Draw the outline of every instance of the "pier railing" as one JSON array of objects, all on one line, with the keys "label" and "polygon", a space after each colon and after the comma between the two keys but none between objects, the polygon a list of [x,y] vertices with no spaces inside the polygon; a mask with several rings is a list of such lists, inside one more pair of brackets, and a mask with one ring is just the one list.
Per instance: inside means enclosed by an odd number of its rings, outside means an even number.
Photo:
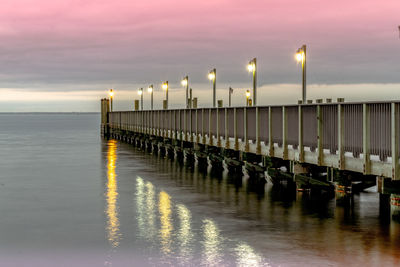
[{"label": "pier railing", "polygon": [[102,102],[102,125],[112,131],[128,131],[134,133],[149,135],[260,154],[266,156],[336,168],[398,179],[399,175],[399,102],[336,103],[324,103],[300,105],[245,107],[182,109],[109,112],[108,104],[104,98]]}]

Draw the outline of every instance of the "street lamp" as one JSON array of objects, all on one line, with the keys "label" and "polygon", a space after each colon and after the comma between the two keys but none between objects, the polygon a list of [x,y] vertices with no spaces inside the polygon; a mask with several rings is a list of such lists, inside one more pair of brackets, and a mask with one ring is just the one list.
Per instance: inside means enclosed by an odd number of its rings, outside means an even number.
[{"label": "street lamp", "polygon": [[189,108],[188,94],[189,84],[188,80],[188,76],[186,76],[182,79],[181,83],[183,87],[184,86],[186,89],[186,108]]},{"label": "street lamp", "polygon": [[151,95],[151,110],[153,110],[153,85],[151,85],[148,87],[148,91]]},{"label": "street lamp", "polygon": [[246,94],[246,106],[249,106],[250,90],[247,90],[245,96]]},{"label": "street lamp", "polygon": [[140,94],[141,100],[141,110],[143,110],[143,88],[140,88],[138,92],[139,96]]},{"label": "street lamp", "polygon": [[213,83],[213,107],[216,107],[216,70],[214,67],[214,69],[210,71],[208,75],[208,79],[212,81]]},{"label": "street lamp", "polygon": [[233,92],[233,88],[231,87],[229,87],[229,107],[231,107],[231,96]]},{"label": "street lamp", "polygon": [[256,58],[254,58],[248,63],[247,68],[249,72],[252,72],[253,76],[253,105],[256,105],[257,97],[256,86],[257,88],[257,69]]},{"label": "street lamp", "polygon": [[113,98],[114,94],[113,89],[110,89],[109,93],[111,106],[111,111],[113,111]]},{"label": "street lamp", "polygon": [[302,103],[305,104],[306,102],[306,45],[303,45],[302,47],[298,49],[295,55],[295,57],[298,63],[300,63],[301,61],[302,67]]},{"label": "street lamp", "polygon": [[168,81],[164,81],[166,82],[163,82],[161,88],[162,86],[162,89],[166,91],[166,104],[165,109],[168,109],[168,90],[169,88]]}]

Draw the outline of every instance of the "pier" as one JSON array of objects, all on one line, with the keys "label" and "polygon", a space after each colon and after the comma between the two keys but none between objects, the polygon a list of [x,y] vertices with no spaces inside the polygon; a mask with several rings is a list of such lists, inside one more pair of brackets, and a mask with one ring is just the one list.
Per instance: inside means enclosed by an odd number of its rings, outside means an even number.
[{"label": "pier", "polygon": [[115,138],[139,146],[150,152],[159,153],[182,160],[194,161],[196,157],[198,164],[207,164],[208,159],[212,165],[221,166],[223,162],[231,171],[241,173],[243,165],[249,175],[259,182],[264,181],[263,175],[269,176],[274,184],[289,184],[300,190],[322,191],[335,194],[338,201],[349,202],[354,192],[376,185],[380,194],[382,209],[389,209],[394,219],[400,216],[399,145],[399,110],[400,102],[343,102],[342,98],[335,102],[318,100],[314,103],[291,105],[284,105],[237,107],[197,108],[131,111],[110,111],[110,101],[102,98],[101,103],[101,136]]}]

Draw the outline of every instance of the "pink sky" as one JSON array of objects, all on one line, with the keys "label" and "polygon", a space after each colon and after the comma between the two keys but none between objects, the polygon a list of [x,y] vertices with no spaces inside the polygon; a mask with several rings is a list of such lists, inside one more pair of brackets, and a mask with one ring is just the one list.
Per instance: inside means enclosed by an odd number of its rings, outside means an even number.
[{"label": "pink sky", "polygon": [[0,59],[3,63],[0,68],[0,88],[37,91],[72,91],[84,87],[91,91],[96,86],[108,87],[123,84],[141,85],[168,79],[173,83],[178,83],[180,77],[188,73],[191,81],[208,86],[205,74],[213,67],[218,68],[218,82],[235,85],[247,82],[249,77],[244,68],[249,59],[257,57],[259,64],[259,85],[299,83],[299,68],[293,60],[293,52],[304,43],[308,44],[309,52],[308,82],[312,84],[329,84],[400,83],[400,41],[397,27],[400,23],[400,0],[312,1],[281,0],[277,1],[183,1],[179,0],[163,1],[120,1],[12,0],[2,0],[0,4]]}]

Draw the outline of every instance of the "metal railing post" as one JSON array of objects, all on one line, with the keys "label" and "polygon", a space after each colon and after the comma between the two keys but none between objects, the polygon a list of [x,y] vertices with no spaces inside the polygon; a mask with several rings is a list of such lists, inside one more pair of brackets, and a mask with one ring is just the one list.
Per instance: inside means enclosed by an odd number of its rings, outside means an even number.
[{"label": "metal railing post", "polygon": [[202,143],[205,144],[206,144],[206,139],[204,129],[205,125],[204,124],[204,107],[202,110],[202,115],[201,113],[202,119]]},{"label": "metal railing post", "polygon": [[369,151],[370,143],[370,124],[369,107],[365,102],[363,105],[363,173],[365,174],[369,174],[370,172],[370,149]]},{"label": "metal railing post", "polygon": [[220,147],[221,144],[220,143],[219,127],[219,108],[217,108],[216,111],[216,130],[217,142],[216,146],[219,147]]},{"label": "metal railing post", "polygon": [[211,131],[211,127],[212,125],[211,120],[212,116],[211,115],[212,109],[209,109],[209,121],[208,119],[209,127],[209,145],[212,146],[213,144],[213,140]]},{"label": "metal railing post", "polygon": [[181,114],[181,110],[178,110],[179,124],[179,133],[178,137],[179,135],[179,140],[182,141],[182,121]]},{"label": "metal railing post", "polygon": [[193,142],[193,138],[192,127],[192,109],[190,109],[189,112],[189,117],[190,115],[189,120],[189,130],[190,138],[190,142]]},{"label": "metal railing post", "polygon": [[298,107],[298,142],[299,158],[299,162],[304,162],[304,153],[303,134],[303,112],[302,107],[300,104]]},{"label": "metal railing post", "polygon": [[269,156],[272,157],[274,156],[274,148],[272,134],[272,109],[273,108],[269,107],[268,115],[269,133]]},{"label": "metal railing post", "polygon": [[183,116],[184,114],[183,123],[183,134],[184,136],[183,141],[187,141],[187,114],[186,110],[183,110]]},{"label": "metal railing post", "polygon": [[338,165],[340,170],[344,170],[345,163],[344,152],[344,123],[343,106],[342,104],[338,104],[338,155],[339,153]]},{"label": "metal railing post", "polygon": [[244,137],[245,149],[244,147],[245,152],[247,152],[249,151],[249,147],[248,132],[248,126],[247,119],[248,121],[247,114],[247,108],[246,106],[243,110],[243,121],[244,133]]},{"label": "metal railing post", "polygon": [[399,108],[397,103],[392,103],[391,106],[391,129],[392,161],[392,179],[397,180],[399,179],[399,148],[398,144],[399,134],[398,128],[399,130],[399,122],[398,124],[399,116]]},{"label": "metal railing post", "polygon": [[239,150],[238,138],[237,133],[237,110],[238,109],[234,108],[234,148],[235,150]]},{"label": "metal railing post", "polygon": [[261,150],[260,133],[260,114],[259,107],[256,107],[256,154],[261,154]]},{"label": "metal railing post", "polygon": [[173,136],[174,140],[178,140],[177,129],[178,129],[177,118],[177,114],[176,110],[173,110],[174,124]]},{"label": "metal railing post", "polygon": [[224,124],[225,128],[225,148],[228,149],[230,145],[229,142],[229,135],[228,131],[229,129],[228,124],[229,120],[228,119],[228,109],[226,108],[224,109],[225,115],[225,120]]},{"label": "metal railing post", "polygon": [[196,119],[195,117],[196,128],[195,126],[196,132],[196,143],[199,143],[199,136],[198,121],[198,115],[199,115],[198,113],[198,109],[196,109],[195,111],[195,115]]},{"label": "metal railing post", "polygon": [[317,140],[318,158],[318,165],[322,165],[323,161],[323,155],[324,157],[322,138],[324,137],[322,136],[323,130],[322,113],[321,106],[319,105],[317,105]]},{"label": "metal railing post", "polygon": [[282,139],[283,155],[283,159],[286,160],[288,159],[288,155],[287,138],[287,115],[286,108],[284,105],[282,108]]},{"label": "metal railing post", "polygon": [[168,111],[169,117],[169,132],[168,136],[171,140],[173,137],[173,129],[172,120],[172,116],[173,112],[170,110]]}]

